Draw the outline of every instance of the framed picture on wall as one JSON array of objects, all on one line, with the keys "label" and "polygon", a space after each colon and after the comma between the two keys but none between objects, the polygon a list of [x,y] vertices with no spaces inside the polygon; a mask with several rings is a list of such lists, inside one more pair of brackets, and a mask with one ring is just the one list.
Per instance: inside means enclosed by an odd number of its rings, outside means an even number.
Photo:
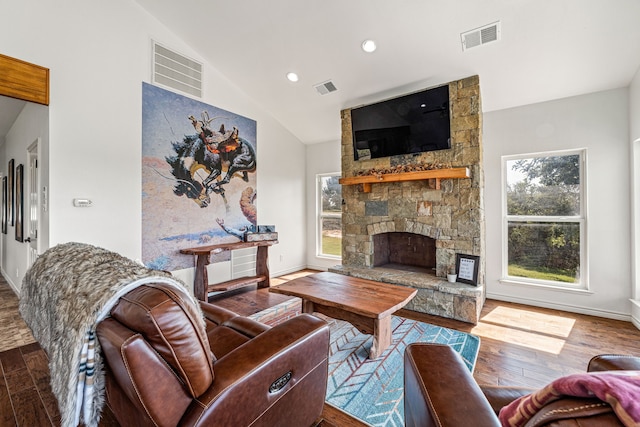
[{"label": "framed picture on wall", "polygon": [[15,184],[15,239],[20,242],[24,242],[23,229],[23,221],[24,217],[23,204],[24,200],[23,193],[23,180],[24,178],[23,165],[21,164],[16,167]]},{"label": "framed picture on wall", "polygon": [[477,286],[479,266],[479,256],[462,254],[456,254],[456,265],[457,281],[459,282]]},{"label": "framed picture on wall", "polygon": [[12,226],[14,225],[14,211],[13,207],[14,193],[14,174],[15,164],[14,159],[11,159],[8,164],[8,196],[7,200],[8,206],[8,224]]},{"label": "framed picture on wall", "polygon": [[7,201],[7,196],[8,189],[7,176],[2,177],[2,214],[1,212],[2,218],[2,233],[7,235],[7,208],[8,210]]}]

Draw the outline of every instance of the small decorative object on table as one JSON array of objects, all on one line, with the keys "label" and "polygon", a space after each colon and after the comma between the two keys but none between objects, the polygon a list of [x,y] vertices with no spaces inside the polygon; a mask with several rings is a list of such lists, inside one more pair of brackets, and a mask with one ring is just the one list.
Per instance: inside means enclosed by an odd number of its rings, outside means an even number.
[{"label": "small decorative object on table", "polygon": [[480,256],[461,254],[456,254],[456,265],[457,281],[459,282],[477,286],[478,278],[479,262]]},{"label": "small decorative object on table", "polygon": [[278,240],[278,234],[275,230],[275,225],[259,225],[252,227],[253,229],[248,231],[244,237],[246,242],[266,241],[273,240]]},{"label": "small decorative object on table", "polygon": [[251,232],[247,232],[245,235],[245,241],[248,242],[264,241],[273,240],[278,240],[278,233],[276,232],[262,233],[259,232],[255,233]]}]

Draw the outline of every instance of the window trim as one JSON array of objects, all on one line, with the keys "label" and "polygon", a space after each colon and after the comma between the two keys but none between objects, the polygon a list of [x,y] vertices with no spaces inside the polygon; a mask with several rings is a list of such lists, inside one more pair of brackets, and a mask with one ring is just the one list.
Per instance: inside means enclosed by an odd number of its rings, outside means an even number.
[{"label": "window trim", "polygon": [[323,213],[322,208],[322,182],[323,178],[336,176],[341,179],[342,175],[341,172],[336,172],[332,173],[328,173],[316,174],[316,231],[315,235],[316,245],[316,257],[321,258],[341,261],[341,256],[322,253],[322,218],[342,218],[342,212],[338,213]]},{"label": "window trim", "polygon": [[[587,152],[586,148],[561,150],[502,156],[501,161],[501,168],[502,224],[502,234],[501,243],[502,251],[500,283],[534,286],[540,288],[571,291],[589,291],[588,245],[587,236],[588,221],[587,198],[587,182],[586,178]],[[507,162],[516,160],[543,157],[559,157],[578,154],[580,163],[580,214],[573,216],[520,216],[507,214]],[[510,222],[531,222],[529,221],[553,223],[577,223],[580,227],[580,281],[576,283],[570,283],[536,279],[518,276],[509,276],[508,271],[508,227]]]}]

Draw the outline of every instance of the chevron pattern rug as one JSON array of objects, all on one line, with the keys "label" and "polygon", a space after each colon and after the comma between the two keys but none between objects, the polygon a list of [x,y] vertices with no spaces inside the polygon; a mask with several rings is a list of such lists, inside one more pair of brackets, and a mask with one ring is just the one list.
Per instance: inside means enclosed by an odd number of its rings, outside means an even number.
[{"label": "chevron pattern rug", "polygon": [[[462,332],[400,317],[392,316],[392,344],[380,357],[374,360],[367,359],[372,342],[372,336],[360,333],[357,329],[347,322],[331,318],[315,313],[329,323],[331,336],[330,343],[329,376],[326,398],[326,402],[372,426],[395,427],[404,426],[403,360],[405,346],[418,342],[448,344],[460,353],[468,368],[473,372],[480,344],[479,337]],[[278,323],[273,317],[283,318],[282,312],[300,308],[290,302],[288,306],[282,304],[249,317],[273,325]]]}]

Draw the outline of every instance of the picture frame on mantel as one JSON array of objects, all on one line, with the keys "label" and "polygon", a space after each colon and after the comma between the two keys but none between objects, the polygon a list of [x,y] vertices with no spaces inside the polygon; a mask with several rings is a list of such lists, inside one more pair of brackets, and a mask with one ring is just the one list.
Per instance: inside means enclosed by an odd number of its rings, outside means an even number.
[{"label": "picture frame on mantel", "polygon": [[480,259],[479,256],[463,254],[456,254],[456,266],[457,282],[477,286],[478,282],[479,263]]},{"label": "picture frame on mantel", "polygon": [[23,227],[24,213],[23,205],[24,199],[23,192],[24,168],[22,164],[21,164],[16,167],[15,185],[15,239],[19,242],[24,242],[24,231]]}]

